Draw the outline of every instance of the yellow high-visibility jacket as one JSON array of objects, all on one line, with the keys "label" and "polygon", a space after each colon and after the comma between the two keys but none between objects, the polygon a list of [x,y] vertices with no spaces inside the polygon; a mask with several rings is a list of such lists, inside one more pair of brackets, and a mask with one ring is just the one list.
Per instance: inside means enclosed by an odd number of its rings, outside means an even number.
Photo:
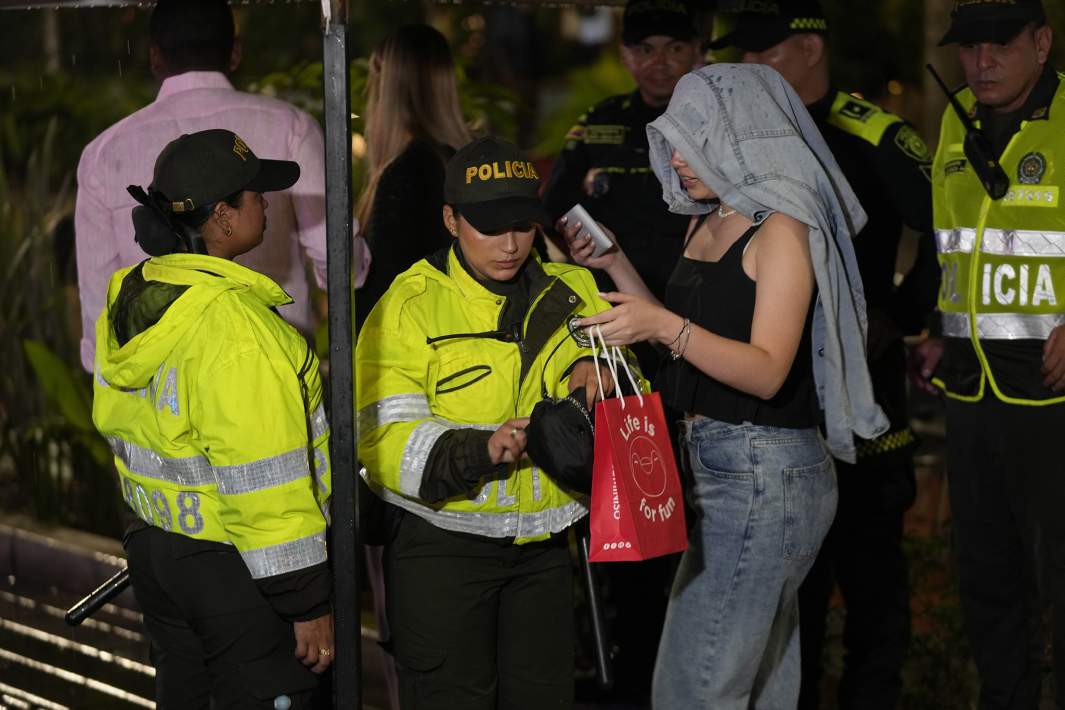
[{"label": "yellow high-visibility jacket", "polygon": [[603,311],[611,306],[599,297],[597,287],[589,271],[571,264],[541,263],[533,253],[526,267],[534,287],[520,335],[498,331],[506,299],[486,289],[464,269],[452,248],[420,261],[398,277],[372,311],[359,335],[356,354],[359,457],[366,469],[369,486],[384,499],[443,529],[496,538],[513,538],[517,544],[543,539],[568,527],[587,513],[585,496],[563,488],[526,458],[510,466],[504,479],[483,481],[478,489],[435,503],[419,497],[427,462],[437,440],[449,430],[470,428],[493,432],[508,419],[527,416],[542,397],[541,381],[551,397],[567,396],[568,375],[576,361],[592,355],[583,334],[568,327],[571,319]]},{"label": "yellow high-visibility jacket", "polygon": [[[256,580],[309,568],[326,560],[326,514],[330,489],[329,430],[322,404],[317,359],[303,337],[272,310],[292,299],[271,279],[230,261],[208,256],[177,254],[154,258],[115,273],[110,282],[107,304],[97,322],[93,420],[114,451],[124,499],[141,519],[158,528],[193,538],[233,544]],[[129,339],[120,345],[118,332]]]},{"label": "yellow high-visibility jacket", "polygon": [[[1000,201],[989,198],[963,152],[965,130],[950,106],[944,114],[933,169],[934,223],[942,275],[938,304],[948,349],[938,377],[932,380],[954,398],[969,401],[981,400],[987,388],[1003,402],[1025,405],[1046,405],[1065,401],[1043,386],[1040,368],[1043,344],[1054,328],[1065,323],[1065,205],[1061,198],[1065,171],[1065,75],[1058,75],[1059,83],[1049,105],[1037,108],[1023,121],[998,160],[1012,182],[1008,192]],[[966,88],[956,98],[976,121],[975,96]]]}]

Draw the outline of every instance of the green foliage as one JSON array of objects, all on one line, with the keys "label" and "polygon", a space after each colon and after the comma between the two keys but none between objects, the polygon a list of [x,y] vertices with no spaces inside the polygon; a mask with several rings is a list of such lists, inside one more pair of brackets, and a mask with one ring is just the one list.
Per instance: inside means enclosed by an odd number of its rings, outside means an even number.
[{"label": "green foliage", "polygon": [[63,421],[81,447],[90,453],[94,462],[101,468],[108,468],[111,461],[110,449],[99,435],[92,421],[92,390],[88,380],[80,367],[72,366],[65,362],[43,344],[37,341],[25,340],[24,347],[26,356],[51,408],[57,410]]},{"label": "green foliage", "polygon": [[62,270],[53,239],[56,226],[72,209],[71,175],[55,180],[60,118],[56,117],[26,130],[41,136],[28,150],[23,168],[17,176],[0,166],[0,261],[5,266],[0,273],[0,420],[0,479],[5,507],[31,510],[39,519],[54,520],[104,534],[118,534],[120,501],[111,472],[107,447],[92,426],[88,375],[77,366],[77,302],[67,296],[72,294],[72,269]]},{"label": "green foliage", "polygon": [[153,95],[153,87],[145,80],[114,81],[107,77],[89,79],[63,74],[44,76],[24,73],[14,77],[0,77],[0,152],[3,167],[17,182],[28,176],[24,173],[34,152],[41,161],[43,142],[49,140],[48,155],[35,179],[59,183],[71,172],[84,146],[111,124],[148,103]]},{"label": "green foliage", "polygon": [[563,138],[579,117],[600,101],[610,96],[631,92],[636,86],[631,76],[621,63],[616,51],[604,51],[594,64],[571,71],[565,78],[566,95],[561,104],[541,121],[538,131],[540,138],[531,152],[538,156],[555,155],[561,150]]}]

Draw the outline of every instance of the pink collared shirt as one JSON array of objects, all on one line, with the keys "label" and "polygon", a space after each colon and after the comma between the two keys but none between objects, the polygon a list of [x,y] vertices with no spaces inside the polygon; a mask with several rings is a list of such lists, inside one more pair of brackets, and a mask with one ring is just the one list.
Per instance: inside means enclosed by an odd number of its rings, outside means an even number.
[{"label": "pink collared shirt", "polygon": [[[95,322],[105,304],[108,281],[115,270],[138,263],[148,257],[134,240],[131,212],[136,203],[126,190],[127,185],[149,186],[156,158],[167,143],[185,133],[222,127],[238,134],[260,158],[294,160],[301,168],[300,180],[286,192],[268,193],[267,226],[262,244],[235,261],[274,279],[295,301],[279,309],[282,316],[304,333],[311,333],[313,315],[303,254],[311,263],[319,287],[326,287],[326,263],[324,143],[320,127],[310,115],[279,99],[236,91],[223,73],[192,71],[165,79],[154,102],[108,128],[85,148],[77,169],[78,188],[75,212],[76,248],[82,319],[81,360],[86,370],[93,371]],[[353,257],[357,287],[364,282],[370,259],[364,241],[357,237]]]}]

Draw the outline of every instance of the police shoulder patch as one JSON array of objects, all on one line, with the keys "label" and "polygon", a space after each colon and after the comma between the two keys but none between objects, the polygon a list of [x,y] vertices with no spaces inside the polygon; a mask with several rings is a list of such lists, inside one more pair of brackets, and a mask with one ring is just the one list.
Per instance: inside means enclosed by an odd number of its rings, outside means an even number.
[{"label": "police shoulder patch", "polygon": [[1047,162],[1045,157],[1041,152],[1034,151],[1023,156],[1018,165],[1018,181],[1023,184],[1036,184],[1040,183],[1047,169]]},{"label": "police shoulder patch", "polygon": [[903,125],[896,134],[894,140],[895,145],[906,155],[917,162],[924,163],[931,162],[932,156],[924,141],[913,127],[909,125]]},{"label": "police shoulder patch", "polygon": [[845,132],[860,138],[873,146],[878,146],[887,129],[903,120],[896,116],[867,101],[842,92],[838,92],[828,116],[828,123]]}]

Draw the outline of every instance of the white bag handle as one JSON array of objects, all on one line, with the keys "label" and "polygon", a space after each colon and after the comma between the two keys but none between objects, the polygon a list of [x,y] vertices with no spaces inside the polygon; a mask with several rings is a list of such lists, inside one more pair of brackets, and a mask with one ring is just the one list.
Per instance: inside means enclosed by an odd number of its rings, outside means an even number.
[{"label": "white bag handle", "polygon": [[638,398],[641,408],[644,404],[642,394],[627,363],[626,359],[618,346],[608,346],[602,333],[600,325],[596,325],[590,337],[593,354],[593,360],[596,364],[595,371],[599,386],[600,396],[605,400],[603,385],[598,365],[599,357],[596,347],[596,335],[602,344],[602,357],[611,373],[615,384],[615,391],[621,402],[621,409],[625,408],[624,398],[620,394],[618,371],[618,362],[625,372],[632,387]]}]

